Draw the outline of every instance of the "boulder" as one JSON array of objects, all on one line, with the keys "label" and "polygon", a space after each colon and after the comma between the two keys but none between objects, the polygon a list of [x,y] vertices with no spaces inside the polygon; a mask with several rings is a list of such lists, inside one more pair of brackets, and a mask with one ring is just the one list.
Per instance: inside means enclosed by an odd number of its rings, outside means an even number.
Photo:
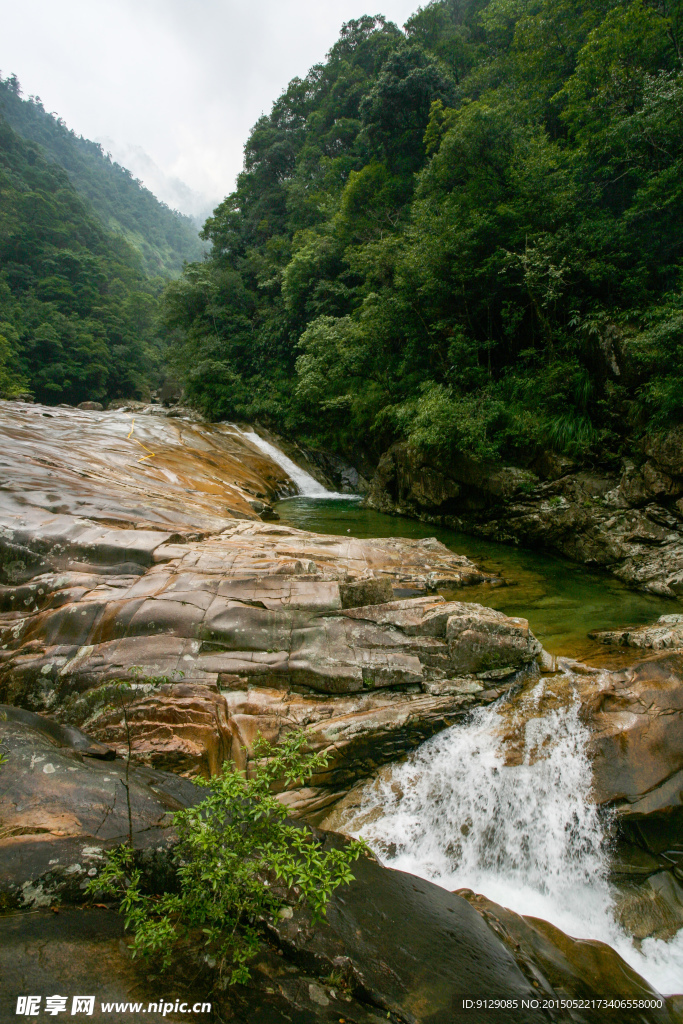
[{"label": "boulder", "polygon": [[63,899],[80,901],[85,885],[103,863],[106,850],[127,840],[132,830],[134,844],[149,872],[165,874],[165,857],[174,839],[170,812],[201,800],[201,791],[179,776],[143,768],[131,767],[78,730],[61,727],[38,716],[4,709],[0,717],[0,748],[7,761],[1,766],[0,820],[0,907],[38,908]]},{"label": "boulder", "polygon": [[[489,925],[513,953],[518,964],[527,975],[536,979],[547,999],[559,998],[566,1000],[591,1000],[598,990],[604,1000],[657,1000],[659,994],[608,945],[596,940],[583,940],[570,937],[548,922],[537,918],[519,915],[470,890],[462,889],[457,891],[479,912]],[[672,1009],[665,1005],[661,1010],[656,1008],[649,1010],[650,1020],[672,1021]],[[638,1020],[638,1012],[633,1012],[630,1019]],[[600,1010],[596,1009],[595,1019],[600,1020]]]},{"label": "boulder", "polygon": [[85,401],[80,403],[79,403],[77,407],[82,410],[89,411],[103,411],[105,407],[101,403],[94,401]]},{"label": "boulder", "polygon": [[604,644],[609,645],[659,650],[671,648],[683,648],[683,614],[674,613],[661,616],[654,625],[644,625],[614,630],[600,630],[592,631],[587,635],[592,639]]}]

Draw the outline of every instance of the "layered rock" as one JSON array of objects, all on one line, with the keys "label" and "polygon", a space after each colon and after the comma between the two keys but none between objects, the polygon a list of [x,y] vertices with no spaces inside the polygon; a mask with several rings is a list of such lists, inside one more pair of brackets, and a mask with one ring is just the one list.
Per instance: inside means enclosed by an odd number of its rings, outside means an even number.
[{"label": "layered rock", "polygon": [[[72,540],[70,517],[50,517],[41,534],[39,513],[33,512],[33,534],[21,533],[21,543],[42,549],[41,566],[68,565],[62,572],[42,572],[23,584],[2,590],[0,694],[5,701],[85,727],[121,752],[130,740],[134,757],[151,766],[208,774],[227,757],[237,761],[250,756],[258,731],[277,740],[284,730],[305,725],[331,757],[329,774],[315,783],[307,806],[318,809],[336,792],[445,726],[476,704],[492,700],[522,672],[532,670],[540,648],[524,619],[513,619],[479,605],[448,601],[424,592],[446,581],[449,588],[491,578],[435,541],[359,540],[318,535],[261,523],[237,523],[202,541],[173,542],[154,531],[126,530],[127,547],[121,556],[108,533],[93,538],[85,554],[81,535]],[[425,597],[382,601],[406,588]],[[111,567],[105,557],[127,559]]]},{"label": "layered rock", "polygon": [[683,648],[683,614],[668,614],[659,617],[655,624],[609,630],[599,630],[593,631],[588,634],[590,638],[604,644],[609,645],[657,650]]},{"label": "layered rock", "polygon": [[[257,519],[251,502],[272,500],[297,491],[283,470],[229,425],[204,423],[195,416],[165,416],[162,409],[97,411],[44,406],[4,401],[0,402],[0,530],[12,530],[32,510],[88,520],[90,527],[125,529],[132,528],[200,534],[215,531],[233,519]],[[15,559],[3,558],[4,573],[12,575],[12,561],[22,562],[20,552]]]},{"label": "layered rock", "polygon": [[[460,1018],[464,999],[507,1000],[501,1013],[470,1008],[462,1018],[479,1022],[565,1020],[563,1011],[541,1012],[536,999],[624,997],[657,1000],[657,994],[612,951],[598,943],[579,943],[542,922],[509,923],[514,915],[487,901],[485,907],[404,872],[383,869],[372,857],[362,857],[353,865],[354,881],[333,893],[324,925],[313,925],[308,910],[298,904],[295,891],[282,890],[285,905],[277,918],[262,921],[264,938],[253,965],[250,987],[221,990],[199,949],[187,948],[174,974],[150,987],[148,973],[133,970],[118,917],[102,907],[72,912],[68,904],[82,903],[84,886],[99,873],[107,848],[129,836],[126,785],[130,794],[134,846],[151,890],[163,890],[171,878],[169,851],[174,839],[168,811],[197,802],[203,793],[190,783],[170,774],[125,766],[75,730],[61,730],[51,722],[9,709],[0,721],[0,742],[6,755],[0,804],[4,833],[0,838],[0,896],[5,906],[32,907],[34,914],[0,917],[0,1011],[10,1019],[19,995],[85,991],[96,994],[96,1020],[102,1001],[142,1001],[145,1007],[158,1002],[160,987],[172,1006],[151,1011],[149,1019],[173,1019],[174,1000],[184,1001],[193,990],[202,1001],[211,1000],[221,1018],[250,1024],[285,1019],[373,1024],[381,1020],[448,1023]],[[619,1013],[621,1020],[664,1024],[672,1019],[666,1009]],[[344,842],[339,835],[316,833],[323,852]],[[587,1007],[571,1016],[578,1023],[603,1019]],[[528,941],[531,928],[544,937],[542,943]],[[57,907],[60,913],[42,917],[40,908]]]},{"label": "layered rock", "polygon": [[455,453],[446,467],[431,464],[427,456],[403,443],[397,444],[382,456],[371,484],[367,502],[376,509],[410,515],[500,541],[540,546],[559,552],[581,563],[603,567],[633,587],[668,597],[683,595],[683,429],[679,427],[666,435],[644,441],[642,465],[626,460],[620,473],[580,470],[568,460],[547,453],[527,468],[478,463]]},{"label": "layered rock", "polygon": [[261,522],[246,495],[270,496],[291,486],[281,472],[237,430],[150,413],[117,411],[57,410],[6,402],[0,409],[0,432],[8,436],[3,455],[13,469],[0,490],[0,548],[5,582],[0,588],[0,700],[79,726],[150,768],[209,775],[226,759],[247,765],[258,731],[276,741],[290,728],[307,727],[312,745],[329,753],[329,769],[303,794],[287,796],[296,811],[318,814],[339,792],[466,712],[471,706],[492,700],[521,673],[532,670],[540,647],[525,623],[478,606],[446,601],[435,591],[488,582],[502,583],[435,540],[367,540],[319,535]]}]

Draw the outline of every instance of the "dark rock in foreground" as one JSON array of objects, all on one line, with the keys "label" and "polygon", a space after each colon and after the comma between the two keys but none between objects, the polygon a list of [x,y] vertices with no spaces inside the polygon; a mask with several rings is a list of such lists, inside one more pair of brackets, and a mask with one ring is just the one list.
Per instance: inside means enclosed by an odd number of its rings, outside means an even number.
[{"label": "dark rock in foreground", "polygon": [[[0,708],[0,750],[8,760],[0,768],[0,909],[45,907],[65,899],[72,901],[82,899],[85,886],[103,864],[107,850],[128,840],[130,823],[134,842],[149,873],[164,876],[167,869],[167,855],[174,838],[170,813],[202,799],[201,790],[181,777],[144,768],[131,768],[127,776],[123,759],[110,760],[112,753],[71,727],[66,729],[41,716],[11,708]],[[131,822],[128,815],[127,786],[130,797]]]},{"label": "dark rock in foreground", "polygon": [[[362,857],[353,867],[356,881],[334,893],[325,922],[312,926],[305,908],[285,906],[278,919],[265,924],[264,944],[254,967],[251,987],[210,996],[213,979],[205,966],[201,985],[222,1014],[217,1019],[266,1024],[276,1021],[338,1021],[449,1024],[452,1020],[534,1022],[569,1019],[562,1013],[543,1013],[533,1007],[538,997],[561,998],[575,991],[601,998],[615,986],[614,969],[621,971],[631,991],[657,997],[608,947],[586,942],[586,950],[601,946],[599,957],[573,964],[580,977],[580,989],[572,989],[557,964],[578,944],[547,924],[543,950],[526,946],[521,957],[515,935],[501,934],[462,897],[406,873],[383,868],[371,857]],[[79,735],[56,734],[35,715],[32,721],[9,721],[0,722],[2,749],[9,759],[1,770],[3,836],[0,842],[0,889],[5,906],[50,907],[82,901],[85,884],[101,869],[106,849],[128,835],[124,763],[92,755]],[[0,917],[0,964],[3,1001],[28,993],[49,995],[84,986],[99,999],[150,1001],[176,992],[182,973],[148,986],[144,969],[136,981],[115,914],[64,910],[45,918],[29,914]],[[129,777],[135,846],[148,870],[149,885],[167,885],[168,852],[173,840],[168,811],[201,799],[202,791],[190,782],[165,773],[133,768]],[[465,999],[517,1000],[517,1010],[462,1010]],[[668,1013],[649,1011],[636,1016],[620,1015],[622,1021],[665,1022]],[[318,833],[326,847],[346,841],[333,833]],[[584,1011],[571,1017],[576,1022],[604,1019]],[[509,912],[488,903],[499,919]],[[199,970],[187,963],[188,977]]]}]

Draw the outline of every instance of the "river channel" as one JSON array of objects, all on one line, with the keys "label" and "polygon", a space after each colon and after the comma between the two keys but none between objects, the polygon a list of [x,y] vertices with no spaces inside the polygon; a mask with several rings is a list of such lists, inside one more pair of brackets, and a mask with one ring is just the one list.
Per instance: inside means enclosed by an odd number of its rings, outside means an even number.
[{"label": "river channel", "polygon": [[435,536],[454,552],[465,555],[488,572],[500,574],[510,586],[495,588],[485,585],[460,590],[447,596],[452,599],[472,601],[495,608],[507,614],[528,618],[532,631],[551,654],[574,657],[595,664],[608,663],[613,667],[616,658],[630,657],[627,652],[617,652],[589,639],[588,631],[654,622],[660,615],[682,610],[681,603],[630,589],[606,572],[580,565],[551,554],[488,541],[415,520],[384,514],[361,506],[359,500],[295,497],[278,502],[277,509],[283,523],[298,528],[320,533],[360,537],[399,537],[420,538]]},{"label": "river channel", "polygon": [[[351,805],[333,814],[328,826],[363,838],[386,865],[416,873],[449,889],[470,888],[519,913],[546,919],[576,938],[606,941],[658,990],[666,994],[683,991],[683,929],[668,942],[653,937],[637,942],[619,926],[617,908],[620,895],[611,882],[611,830],[609,816],[598,812],[592,799],[592,766],[587,755],[589,736],[577,701],[549,714],[539,712],[544,687],[553,687],[553,675],[530,682],[522,693],[525,750],[521,765],[508,765],[501,740],[510,710],[504,698],[428,740],[402,763],[387,767],[352,793]],[[361,537],[436,537],[454,551],[467,556],[489,572],[499,573],[509,586],[480,585],[445,594],[448,599],[474,601],[529,620],[531,629],[549,652],[611,669],[644,655],[642,651],[610,648],[589,639],[588,631],[654,622],[659,616],[681,610],[680,603],[631,590],[606,573],[542,552],[497,544],[424,523],[375,512],[350,499],[301,497],[281,501],[276,508],[284,524],[314,532]]]}]

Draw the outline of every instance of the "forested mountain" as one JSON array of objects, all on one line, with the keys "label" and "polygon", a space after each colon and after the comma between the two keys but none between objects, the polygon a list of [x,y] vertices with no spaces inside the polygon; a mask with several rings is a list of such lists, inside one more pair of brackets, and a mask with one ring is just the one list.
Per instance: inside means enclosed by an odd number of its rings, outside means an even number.
[{"label": "forested mountain", "polygon": [[204,226],[212,258],[192,267],[166,290],[165,323],[176,338],[174,356],[193,400],[213,417],[261,417],[281,430],[351,452],[358,444],[377,454],[396,438],[408,438],[439,456],[458,449],[480,458],[528,459],[543,446],[589,459],[614,457],[642,433],[683,417],[683,0],[437,0],[414,14],[403,31],[381,18],[365,17],[347,24],[329,54],[304,80],[295,79],[251,131],[237,187]]},{"label": "forested mountain", "polygon": [[67,128],[63,121],[45,111],[39,97],[23,98],[16,76],[0,79],[0,114],[18,134],[28,141],[39,144],[45,156],[65,169],[76,192],[87,201],[104,228],[109,232],[122,235],[141,255],[144,268],[148,275],[176,276],[185,262],[199,259],[205,248],[191,219],[170,209],[135,179],[128,170],[111,160],[98,144],[78,136]]},{"label": "forested mountain", "polygon": [[66,171],[44,157],[40,147],[23,138],[0,116],[0,397],[7,397],[29,387],[38,400],[54,404],[140,395],[158,370],[161,358],[155,315],[163,282],[146,278],[140,256],[124,238],[108,233],[73,187]]}]

